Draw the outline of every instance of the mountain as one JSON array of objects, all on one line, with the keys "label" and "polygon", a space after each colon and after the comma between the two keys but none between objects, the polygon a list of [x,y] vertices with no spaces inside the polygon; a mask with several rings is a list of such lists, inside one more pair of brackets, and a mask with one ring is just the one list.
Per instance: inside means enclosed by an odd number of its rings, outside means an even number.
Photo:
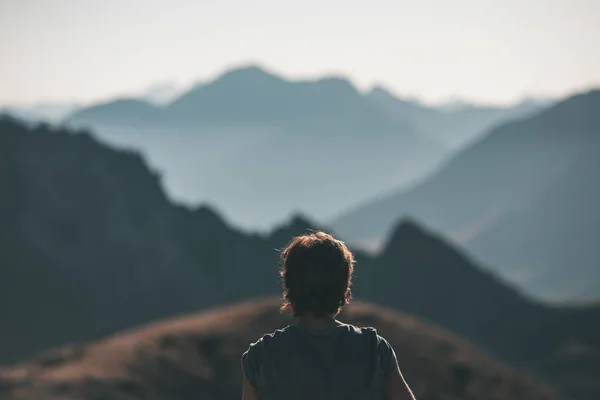
[{"label": "mountain", "polygon": [[494,356],[522,369],[547,379],[576,399],[592,399],[600,393],[600,385],[594,383],[588,386],[581,382],[595,382],[600,370],[600,306],[588,306],[552,307],[532,300],[489,269],[482,269],[465,253],[456,249],[440,236],[432,233],[413,220],[408,219],[395,225],[381,252],[368,263],[359,259],[357,272],[364,286],[357,294],[371,301],[415,315],[459,333],[477,345],[486,349]]},{"label": "mountain", "polygon": [[[450,159],[438,172],[409,190],[400,190],[345,212],[329,225],[350,242],[367,241],[382,241],[393,222],[406,215],[411,215],[436,230],[443,232],[457,242],[464,243],[487,263],[506,273],[525,268],[535,275],[544,275],[546,268],[555,270],[553,278],[541,278],[538,282],[557,278],[557,268],[567,269],[567,264],[574,273],[562,280],[563,293],[553,292],[556,298],[577,297],[576,286],[583,284],[598,287],[598,281],[583,282],[582,278],[598,260],[598,253],[590,243],[600,240],[597,224],[598,210],[593,199],[598,197],[597,167],[600,155],[599,141],[600,123],[600,89],[574,96],[532,117],[505,124],[491,131],[482,138]],[[533,282],[524,286],[532,293],[541,296],[559,288]]]},{"label": "mountain", "polygon": [[[169,399],[174,400],[195,398],[210,400],[239,399],[241,391],[240,357],[249,344],[265,333],[273,331],[291,323],[291,318],[278,312],[279,298],[266,298],[231,305],[196,314],[158,322],[92,342],[49,351],[24,364],[12,368],[0,369],[0,397],[5,400],[53,398],[58,395],[65,400],[107,398],[118,400],[146,399],[150,400]],[[369,304],[359,302],[349,306],[344,314],[344,320],[351,324],[375,326],[394,346],[405,376],[418,398],[425,400],[467,398],[475,400],[550,400],[560,398],[551,388],[528,379],[518,372],[496,361],[481,351],[446,331],[417,319]]]},{"label": "mountain", "polygon": [[[1,331],[0,346],[0,363],[12,363],[29,358],[43,349],[100,338],[145,323],[251,297],[279,294],[278,251],[294,236],[318,227],[300,215],[266,235],[237,230],[207,206],[189,208],[167,199],[157,173],[149,169],[138,153],[113,149],[101,144],[87,132],[66,131],[44,125],[34,128],[6,118],[0,122],[0,251],[0,305]],[[411,220],[397,224],[381,255],[373,256],[356,251],[357,271],[353,289],[355,296],[400,310],[445,327],[502,360],[555,384],[558,388],[581,399],[596,399],[600,392],[596,378],[600,370],[600,307],[548,307],[532,301]]]},{"label": "mountain", "polygon": [[[495,355],[516,365],[538,368],[549,373],[546,369],[549,364],[557,369],[565,368],[573,355],[566,356],[562,353],[566,347],[596,348],[600,347],[600,306],[551,307],[531,300],[490,270],[480,268],[468,255],[454,248],[438,235],[432,234],[410,219],[396,226],[379,256],[373,262],[370,273],[374,280],[371,285],[378,288],[368,295],[369,300],[424,317],[463,335],[478,344],[488,349]],[[589,377],[600,372],[600,352],[596,356],[586,355],[584,364],[589,369],[580,371],[580,378]],[[572,329],[578,325],[577,333]]]},{"label": "mountain", "polygon": [[289,81],[256,66],[249,66],[226,72],[215,80],[183,95],[168,106],[169,111],[183,119],[220,124],[256,124],[260,126],[297,125],[302,128],[315,123],[337,125],[342,122],[345,130],[352,128],[375,128],[371,135],[376,135],[379,131],[396,130],[407,127],[405,123],[396,126],[389,121],[381,110],[361,95],[349,81],[341,77],[328,77],[312,81]]},{"label": "mountain", "polygon": [[100,123],[118,123],[124,126],[130,123],[137,125],[137,120],[129,121],[120,119],[132,113],[138,115],[157,113],[170,116],[174,128],[189,127],[194,128],[216,125],[234,125],[267,127],[278,126],[306,129],[324,124],[332,128],[338,127],[351,131],[368,127],[377,129],[371,134],[391,130],[395,131],[413,129],[404,121],[391,121],[382,109],[360,94],[352,83],[343,77],[331,76],[309,81],[289,81],[258,66],[252,65],[228,70],[211,82],[197,85],[165,105],[150,107],[148,102],[138,99],[118,99],[79,110],[69,117],[68,121],[75,124],[93,126]]},{"label": "mountain", "polygon": [[510,107],[483,106],[474,104],[464,103],[435,107],[430,107],[411,100],[407,100],[397,97],[381,86],[376,86],[366,95],[393,119],[408,122],[424,133],[455,149],[461,148],[476,139],[483,133],[501,123],[535,114],[548,106],[547,102],[531,100],[527,100]]},{"label": "mountain", "polygon": [[310,81],[296,81],[288,80],[256,66],[247,66],[227,71],[213,80],[193,87],[165,107],[157,107],[138,100],[118,100],[79,111],[68,119],[67,125],[78,127],[91,127],[100,139],[109,144],[143,152],[153,167],[163,172],[166,188],[171,198],[190,204],[205,202],[219,205],[227,217],[246,228],[266,231],[298,210],[320,220],[376,193],[385,193],[395,187],[413,182],[436,166],[449,151],[436,141],[422,135],[407,123],[392,120],[378,107],[360,93],[351,82],[341,77],[327,77]]}]

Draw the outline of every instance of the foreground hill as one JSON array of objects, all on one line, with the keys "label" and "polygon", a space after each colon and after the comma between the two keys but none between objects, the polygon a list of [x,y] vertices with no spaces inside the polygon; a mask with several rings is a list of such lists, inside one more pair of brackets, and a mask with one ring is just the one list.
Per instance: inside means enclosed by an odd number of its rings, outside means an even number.
[{"label": "foreground hill", "polygon": [[[41,350],[70,343],[90,340],[144,323],[258,295],[279,293],[277,250],[295,235],[304,233],[314,225],[300,216],[268,234],[249,234],[233,228],[216,213],[207,207],[188,208],[175,204],[166,198],[158,177],[136,153],[116,151],[99,143],[85,132],[74,133],[41,126],[33,129],[12,120],[0,120],[0,254],[4,255],[0,270],[0,313],[0,343],[11,343],[0,348],[0,363],[9,363],[29,358]],[[600,370],[600,308],[549,307],[536,304],[482,269],[457,250],[409,220],[397,225],[382,254],[376,257],[356,252],[358,264],[354,290],[356,296],[425,318],[443,326],[506,361],[559,384],[559,388],[582,399],[594,399],[600,392],[596,379]]]},{"label": "foreground hill", "polygon": [[151,164],[164,172],[165,187],[171,196],[187,203],[207,202],[218,205],[229,219],[247,228],[267,230],[299,209],[318,219],[326,218],[340,207],[348,207],[377,193],[385,193],[393,188],[413,181],[435,167],[447,153],[447,149],[435,140],[422,135],[410,123],[394,120],[359,92],[351,82],[342,77],[326,77],[314,80],[289,80],[256,66],[247,66],[227,71],[213,80],[193,87],[169,104],[158,107],[141,100],[121,99],[80,110],[68,119],[68,125],[92,127],[97,136],[111,144],[143,151]]},{"label": "foreground hill", "polygon": [[[600,89],[572,97],[532,117],[500,126],[454,157],[437,173],[412,189],[397,192],[343,214],[332,223],[333,229],[349,241],[382,241],[394,222],[403,216],[410,215],[453,238],[457,242],[464,243],[488,264],[498,268],[502,272],[518,269],[528,269],[527,273],[537,278],[523,286],[536,296],[552,293],[558,298],[575,298],[580,294],[598,286],[598,282],[581,279],[592,265],[597,265],[598,253],[594,246],[582,245],[582,241],[600,242],[600,234],[596,226],[599,214],[596,200],[600,192],[600,180],[595,179],[600,161]],[[566,268],[565,260],[570,260],[568,267],[576,273],[562,279],[563,289],[556,285],[556,278],[544,277],[547,272]],[[537,243],[523,246],[524,235]]]},{"label": "foreground hill", "polygon": [[[279,299],[273,298],[246,302],[153,324],[119,334],[94,342],[52,350],[14,368],[0,369],[0,397],[4,400],[39,399],[83,400],[103,398],[118,400],[200,399],[211,400],[239,399],[241,391],[240,357],[249,344],[262,335],[292,323],[291,319],[278,313]],[[405,376],[420,400],[429,400],[466,398],[476,400],[550,400],[559,398],[549,387],[532,381],[444,330],[411,317],[364,303],[351,304],[343,316],[345,321],[357,325],[375,326],[394,346]]]}]

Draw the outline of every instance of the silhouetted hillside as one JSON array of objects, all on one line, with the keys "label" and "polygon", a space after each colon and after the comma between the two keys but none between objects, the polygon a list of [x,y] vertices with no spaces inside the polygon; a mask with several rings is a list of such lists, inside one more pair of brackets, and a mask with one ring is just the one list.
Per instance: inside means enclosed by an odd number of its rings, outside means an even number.
[{"label": "silhouetted hillside", "polygon": [[[126,399],[168,400],[189,399],[239,399],[241,391],[240,356],[249,344],[265,333],[286,326],[293,321],[278,312],[279,299],[272,298],[252,301],[153,324],[87,344],[48,351],[31,361],[10,369],[0,369],[0,397],[6,400],[29,399],[42,399],[57,396],[64,400],[108,398],[117,400]],[[466,398],[476,400],[549,400],[559,398],[550,388],[527,379],[521,374],[499,363],[484,353],[446,331],[421,322],[415,318],[363,303],[350,305],[344,315],[344,321],[357,325],[375,326],[394,346],[405,376],[419,399],[426,400]]]},{"label": "silhouetted hillside", "polygon": [[[0,304],[13,306],[1,308],[0,343],[12,343],[9,347],[1,347],[0,358],[2,362],[16,360],[48,347],[94,337],[158,318],[238,298],[277,291],[276,267],[277,253],[265,245],[263,239],[247,236],[231,229],[213,212],[205,208],[190,209],[170,204],[160,186],[158,176],[149,171],[138,154],[115,151],[100,145],[86,133],[71,134],[42,127],[30,131],[14,121],[2,120],[0,124],[0,180],[2,184],[0,241],[3,257],[0,285]],[[248,268],[246,259],[263,268],[255,271]],[[245,282],[255,280],[256,286],[247,286]]]},{"label": "silhouetted hillside", "polygon": [[499,107],[468,105],[454,109],[447,110],[423,105],[413,101],[401,99],[393,95],[383,87],[375,86],[366,96],[380,107],[393,119],[410,123],[422,132],[444,143],[453,148],[459,148],[467,144],[498,124],[531,115],[542,110],[547,105],[542,102],[528,101],[509,107]]},{"label": "silhouetted hillside", "polygon": [[[0,313],[0,344],[0,362],[7,363],[27,358],[46,348],[93,339],[150,321],[258,295],[279,293],[278,250],[296,235],[316,226],[300,215],[268,235],[246,234],[231,227],[217,214],[207,207],[186,208],[166,199],[157,174],[149,170],[140,156],[132,152],[116,151],[99,144],[88,133],[71,133],[42,126],[31,130],[18,122],[0,119],[0,253],[4,258],[0,270]],[[560,388],[590,400],[600,393],[600,389],[593,379],[600,371],[600,313],[598,309],[555,308],[538,306],[478,267],[450,246],[430,235],[410,221],[399,225],[382,255],[376,258],[357,252],[357,271],[354,290],[356,296],[415,314],[444,326],[492,352],[496,356],[560,384]],[[578,371],[580,381],[569,380],[573,371]]]},{"label": "silhouetted hillside", "polygon": [[[471,247],[487,263],[500,269],[527,268],[535,275],[544,275],[544,268],[553,269],[559,264],[543,265],[545,258],[540,251],[559,262],[570,259],[569,268],[579,271],[572,278],[578,280],[591,263],[597,264],[599,254],[589,246],[581,247],[581,240],[600,241],[600,233],[597,228],[598,208],[587,198],[598,198],[598,181],[592,178],[600,161],[600,91],[592,91],[568,99],[533,117],[500,126],[450,160],[438,173],[411,189],[397,192],[343,214],[332,223],[333,228],[349,241],[380,240],[386,235],[394,221],[406,215],[411,215],[435,229],[443,232],[459,242],[468,242],[484,231],[491,231],[489,240],[482,239]],[[539,245],[519,249],[511,261],[500,254],[509,251],[522,243],[518,237],[526,233],[538,237],[527,239],[538,241]],[[581,283],[564,280],[565,292],[554,296],[561,298],[578,295],[569,286],[578,287]],[[511,215],[518,215],[518,227],[510,230],[501,227]],[[524,286],[537,296],[552,291],[553,287]],[[492,233],[497,222],[505,234]],[[562,191],[559,199],[555,199],[555,190]],[[558,189],[568,183],[569,191]],[[563,221],[572,221],[570,225],[562,226]],[[551,255],[547,251],[548,247],[554,247]]]},{"label": "silhouetted hillside", "polygon": [[413,181],[435,167],[447,153],[447,149],[436,141],[421,134],[405,122],[394,120],[357,90],[352,83],[339,76],[307,81],[287,80],[255,66],[231,69],[212,81],[194,87],[166,106],[159,108],[138,100],[120,100],[79,111],[66,122],[70,125],[92,127],[99,138],[111,144],[142,151],[153,166],[164,172],[165,187],[170,196],[188,203],[207,202],[218,205],[229,219],[247,228],[268,230],[297,210],[321,220],[354,203]]},{"label": "silhouetted hillside", "polygon": [[369,272],[371,289],[367,292],[369,300],[424,317],[463,335],[475,343],[488,349],[496,356],[522,368],[535,370],[578,398],[595,398],[600,392],[600,385],[595,378],[600,372],[600,307],[571,307],[555,308],[542,305],[532,301],[504,282],[492,272],[480,268],[464,254],[456,250],[442,239],[425,231],[412,220],[397,224],[381,254],[373,263]]}]

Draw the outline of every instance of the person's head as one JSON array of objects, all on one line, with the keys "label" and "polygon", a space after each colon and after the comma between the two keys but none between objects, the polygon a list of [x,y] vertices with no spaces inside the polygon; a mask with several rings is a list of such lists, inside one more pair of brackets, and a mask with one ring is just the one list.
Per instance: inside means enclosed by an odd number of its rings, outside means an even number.
[{"label": "person's head", "polygon": [[310,315],[318,318],[336,314],[351,300],[351,281],[355,262],[352,254],[343,242],[324,232],[318,232],[294,238],[291,242],[281,253],[281,259],[282,263],[280,273],[283,280],[283,303],[282,310],[291,310],[296,317],[300,317]]}]

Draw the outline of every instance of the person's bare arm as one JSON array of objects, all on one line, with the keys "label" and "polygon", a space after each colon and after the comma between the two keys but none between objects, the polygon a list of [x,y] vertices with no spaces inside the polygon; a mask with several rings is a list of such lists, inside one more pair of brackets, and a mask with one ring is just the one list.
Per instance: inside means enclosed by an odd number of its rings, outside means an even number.
[{"label": "person's bare arm", "polygon": [[243,383],[242,400],[259,400],[259,397],[257,389],[251,384],[244,373],[242,373],[243,379]]},{"label": "person's bare arm", "polygon": [[386,396],[385,397],[386,400],[416,400],[411,390],[405,380],[397,364],[395,368],[387,377],[385,383]]}]

